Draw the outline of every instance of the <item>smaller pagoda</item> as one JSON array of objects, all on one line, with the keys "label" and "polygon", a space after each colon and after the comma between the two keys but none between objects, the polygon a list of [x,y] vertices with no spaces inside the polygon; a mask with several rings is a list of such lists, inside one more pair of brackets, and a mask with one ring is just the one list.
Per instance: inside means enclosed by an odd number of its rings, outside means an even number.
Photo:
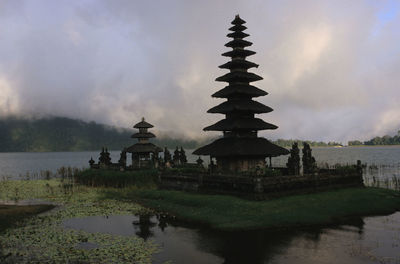
[{"label": "smaller pagoda", "polygon": [[139,142],[127,148],[125,151],[132,154],[132,168],[144,168],[157,167],[158,153],[162,151],[162,149],[154,144],[149,142],[149,138],[155,138],[154,134],[148,131],[149,128],[153,128],[154,126],[145,121],[144,116],[141,121],[132,127],[140,130],[131,136],[133,138],[137,138]]}]

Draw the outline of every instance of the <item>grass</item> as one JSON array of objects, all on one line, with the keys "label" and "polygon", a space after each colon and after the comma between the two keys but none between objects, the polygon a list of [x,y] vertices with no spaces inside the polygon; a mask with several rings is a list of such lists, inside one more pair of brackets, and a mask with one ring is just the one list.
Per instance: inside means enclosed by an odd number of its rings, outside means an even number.
[{"label": "grass", "polygon": [[266,201],[251,201],[229,196],[217,195],[194,194],[177,191],[155,190],[135,190],[115,193],[108,191],[107,195],[124,199],[136,200],[143,205],[159,211],[166,212],[186,221],[206,225],[212,228],[227,230],[242,229],[275,228],[283,228],[299,226],[319,225],[340,224],[341,221],[353,216],[366,216],[392,213],[400,209],[400,192],[376,188],[349,188],[339,190],[310,194],[290,196]]},{"label": "grass", "polygon": [[23,206],[11,205],[0,205],[0,233],[7,229],[15,225],[15,223],[32,216],[49,210],[55,207],[52,205],[27,205]]}]

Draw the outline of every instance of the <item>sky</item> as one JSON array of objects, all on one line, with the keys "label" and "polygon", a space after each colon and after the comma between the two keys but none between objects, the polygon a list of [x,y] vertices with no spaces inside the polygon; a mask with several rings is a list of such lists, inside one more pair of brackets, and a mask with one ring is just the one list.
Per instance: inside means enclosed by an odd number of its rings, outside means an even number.
[{"label": "sky", "polygon": [[118,0],[0,0],[0,117],[12,115],[33,118],[49,116],[63,116],[128,128],[144,117],[159,131],[180,134],[190,138],[218,135],[201,129],[223,118],[223,115],[205,113],[224,99],[211,98],[211,94],[224,87],[226,83],[214,82],[216,78],[228,72],[217,67],[227,61],[221,54],[230,49],[223,46],[230,40],[226,36],[234,16],[238,13],[246,22],[248,38],[253,44],[249,49],[258,52],[247,59],[261,65],[256,69],[249,70],[265,78],[252,84],[268,92],[267,96],[254,99],[273,108],[273,112],[256,116],[278,126],[277,130],[261,131],[260,135],[270,139],[303,139],[346,142],[354,139],[367,140],[375,136],[394,135],[400,128],[400,1],[368,0],[337,0],[333,1],[313,0],[242,0],[215,0],[193,1],[178,0],[160,1]]}]

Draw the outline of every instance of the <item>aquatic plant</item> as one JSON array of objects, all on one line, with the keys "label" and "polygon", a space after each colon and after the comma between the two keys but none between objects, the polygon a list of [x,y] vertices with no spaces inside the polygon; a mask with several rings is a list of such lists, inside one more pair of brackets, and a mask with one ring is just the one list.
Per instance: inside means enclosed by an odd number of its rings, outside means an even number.
[{"label": "aquatic plant", "polygon": [[400,164],[384,164],[378,165],[372,164],[363,169],[363,176],[364,184],[367,186],[384,188],[396,190],[400,190]]},{"label": "aquatic plant", "polygon": [[49,170],[42,170],[40,173],[41,179],[50,180],[52,176],[52,172]]},{"label": "aquatic plant", "polygon": [[334,173],[340,175],[353,175],[358,173],[357,166],[353,165],[344,165],[336,164],[335,166],[335,170],[333,170]]},{"label": "aquatic plant", "polygon": [[[146,209],[135,203],[102,198],[103,188],[91,188],[73,185],[73,194],[66,194],[60,180],[53,180],[48,181],[44,180],[32,181],[5,181],[0,186],[0,197],[9,197],[13,195],[13,189],[18,188],[23,199],[41,198],[60,204],[58,208],[47,213],[33,217],[28,220],[16,223],[16,227],[7,230],[0,234],[0,259],[2,263],[135,263],[151,263],[151,255],[158,251],[158,247],[152,243],[135,236],[117,236],[108,234],[94,233],[64,229],[62,225],[63,220],[75,217],[82,217],[98,215],[137,214]],[[90,249],[85,249],[80,246],[84,241],[96,246]]]}]

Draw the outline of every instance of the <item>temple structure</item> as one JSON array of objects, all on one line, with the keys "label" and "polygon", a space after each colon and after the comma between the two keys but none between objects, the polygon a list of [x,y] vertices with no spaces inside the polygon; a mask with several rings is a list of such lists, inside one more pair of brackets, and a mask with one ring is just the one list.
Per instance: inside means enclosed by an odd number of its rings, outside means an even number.
[{"label": "temple structure", "polygon": [[208,155],[212,158],[216,158],[218,170],[239,172],[250,170],[267,165],[264,159],[281,155],[285,155],[289,153],[287,149],[280,147],[257,135],[258,131],[278,128],[275,125],[265,122],[261,119],[255,117],[255,114],[261,114],[273,111],[271,108],[252,99],[252,98],[266,95],[268,93],[250,84],[252,82],[262,80],[262,77],[247,71],[251,68],[258,67],[258,65],[245,59],[256,52],[244,48],[252,45],[252,43],[243,39],[250,35],[243,32],[246,28],[243,24],[246,22],[237,15],[232,22],[233,26],[228,30],[233,31],[226,36],[233,39],[224,45],[233,49],[221,55],[223,56],[230,57],[230,61],[218,67],[231,71],[215,80],[229,83],[226,87],[213,94],[212,97],[221,98],[226,98],[226,101],[208,110],[208,113],[217,113],[224,114],[225,118],[210,126],[203,129],[205,131],[223,131],[223,137],[213,142],[194,151],[193,154],[200,155]]},{"label": "temple structure", "polygon": [[137,138],[138,142],[131,146],[126,149],[126,152],[132,153],[132,168],[138,168],[157,167],[158,153],[162,151],[162,149],[155,145],[149,142],[149,139],[155,137],[154,133],[148,132],[148,128],[153,128],[153,125],[146,122],[144,118],[141,119],[143,120],[132,127],[140,130],[131,136],[133,138]]}]

